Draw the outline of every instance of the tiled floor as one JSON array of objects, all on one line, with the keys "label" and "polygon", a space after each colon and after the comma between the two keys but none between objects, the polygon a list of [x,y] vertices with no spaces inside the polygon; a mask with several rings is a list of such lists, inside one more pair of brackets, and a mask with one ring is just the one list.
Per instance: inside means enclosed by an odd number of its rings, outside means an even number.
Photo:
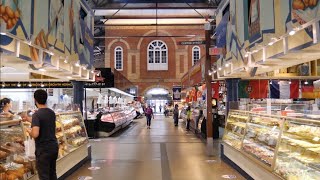
[{"label": "tiled floor", "polygon": [[[99,140],[91,140],[92,150],[92,161],[84,165],[67,179],[73,180],[80,179],[85,179],[88,175],[87,179],[104,180],[216,180],[223,179],[222,175],[234,175],[238,179],[244,179],[242,176],[229,166],[220,160],[219,155],[219,142],[214,142],[214,147],[215,156],[211,157],[206,156],[206,145],[198,138],[194,134],[186,132],[181,124],[178,128],[173,125],[172,117],[166,119],[163,115],[158,115],[152,121],[152,125],[150,130],[146,128],[146,122],[145,118],[136,120],[125,130],[116,134],[112,137]],[[92,166],[101,168],[97,170],[87,170]],[[206,160],[214,160],[209,162]]]}]

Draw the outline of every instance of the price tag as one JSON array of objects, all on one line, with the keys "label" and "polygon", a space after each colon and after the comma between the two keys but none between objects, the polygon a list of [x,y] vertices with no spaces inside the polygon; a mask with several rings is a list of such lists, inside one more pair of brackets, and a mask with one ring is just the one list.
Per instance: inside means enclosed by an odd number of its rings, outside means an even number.
[{"label": "price tag", "polygon": [[316,142],[320,140],[320,138],[319,137],[315,137],[314,136],[313,141],[317,141]]}]

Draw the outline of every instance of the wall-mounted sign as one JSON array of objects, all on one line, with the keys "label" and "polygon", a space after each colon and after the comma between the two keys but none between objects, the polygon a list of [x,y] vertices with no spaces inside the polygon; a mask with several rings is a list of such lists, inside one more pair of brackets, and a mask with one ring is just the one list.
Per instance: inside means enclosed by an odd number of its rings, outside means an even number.
[{"label": "wall-mounted sign", "polygon": [[205,41],[182,41],[177,44],[181,45],[198,45],[205,44]]},{"label": "wall-mounted sign", "polygon": [[214,47],[216,48],[209,48],[209,55],[218,55],[222,54],[222,48],[218,48]]},{"label": "wall-mounted sign", "polygon": [[100,74],[95,76],[95,82],[86,82],[85,84],[85,88],[103,88],[114,87],[114,76],[112,72],[111,73],[111,68],[96,68],[97,71],[100,71]]}]

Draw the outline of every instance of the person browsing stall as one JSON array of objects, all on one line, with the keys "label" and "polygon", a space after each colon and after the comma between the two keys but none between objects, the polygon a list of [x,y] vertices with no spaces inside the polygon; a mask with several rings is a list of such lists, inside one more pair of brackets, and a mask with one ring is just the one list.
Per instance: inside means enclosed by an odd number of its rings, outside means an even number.
[{"label": "person browsing stall", "polygon": [[55,125],[56,117],[55,112],[49,108],[48,108],[46,104],[48,95],[45,90],[40,89],[34,92],[34,96],[35,104],[38,109],[32,116],[32,119],[27,117],[23,117],[23,120],[27,120],[31,122],[31,129],[27,129],[27,131],[31,137],[35,139],[35,143],[36,149],[35,153],[36,159],[36,164],[38,175],[40,180],[57,180],[56,169],[56,161],[58,157],[58,145],[57,140],[55,135],[56,123]]}]

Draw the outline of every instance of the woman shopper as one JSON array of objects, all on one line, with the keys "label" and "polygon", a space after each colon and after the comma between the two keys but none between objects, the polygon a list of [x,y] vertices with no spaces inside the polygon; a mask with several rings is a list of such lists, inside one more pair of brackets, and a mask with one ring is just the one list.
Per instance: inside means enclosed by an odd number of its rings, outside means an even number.
[{"label": "woman shopper", "polygon": [[178,104],[176,104],[174,108],[173,115],[174,122],[175,126],[178,126],[178,121],[179,113]]},{"label": "woman shopper", "polygon": [[189,105],[186,111],[187,111],[187,121],[186,130],[189,131],[190,129],[191,114],[191,109],[190,105]]},{"label": "woman shopper", "polygon": [[145,113],[147,121],[147,129],[150,129],[151,123],[151,118],[155,119],[154,118],[153,111],[150,104],[149,106],[148,104],[148,108],[147,106]]},{"label": "woman shopper", "polygon": [[56,169],[56,162],[58,155],[58,145],[57,140],[55,134],[56,126],[55,122],[56,120],[56,116],[54,111],[47,107],[46,103],[47,101],[47,92],[41,89],[35,91],[34,94],[35,104],[38,109],[32,116],[32,119],[27,116],[23,117],[23,120],[27,120],[31,122],[31,129],[27,129],[27,131],[31,137],[35,139],[35,143],[36,149],[35,153],[36,159],[36,164],[38,175],[40,180],[57,180]]},{"label": "woman shopper", "polygon": [[0,112],[1,116],[5,117],[10,118],[14,116],[14,114],[11,110],[12,106],[12,100],[8,98],[4,98],[0,100]]}]

